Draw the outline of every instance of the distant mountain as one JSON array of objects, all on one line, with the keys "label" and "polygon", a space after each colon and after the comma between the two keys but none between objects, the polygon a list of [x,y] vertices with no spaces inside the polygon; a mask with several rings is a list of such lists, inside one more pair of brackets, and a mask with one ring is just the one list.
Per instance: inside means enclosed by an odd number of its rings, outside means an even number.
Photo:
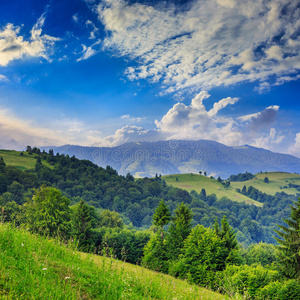
[{"label": "distant mountain", "polygon": [[171,140],[171,141],[128,143],[115,147],[87,147],[71,145],[66,145],[58,147],[46,147],[40,148],[46,150],[53,149],[54,153],[67,154],[71,156],[75,155],[77,158],[90,160],[100,166],[105,167],[109,165],[123,175],[129,172],[133,175],[142,177],[149,176],[154,176],[156,173],[164,175],[183,173],[195,173],[207,171],[207,175],[220,176],[225,179],[231,175],[246,172],[257,173],[263,171],[300,172],[300,159],[290,155],[271,152],[271,151],[246,145],[245,146],[231,147],[213,141],[205,140],[190,141],[188,140]]}]

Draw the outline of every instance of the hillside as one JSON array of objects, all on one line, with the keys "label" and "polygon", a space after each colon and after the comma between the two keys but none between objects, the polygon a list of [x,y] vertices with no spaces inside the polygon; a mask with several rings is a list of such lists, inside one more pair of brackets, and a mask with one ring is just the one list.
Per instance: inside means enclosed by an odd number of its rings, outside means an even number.
[{"label": "hillside", "polygon": [[57,152],[76,156],[77,158],[90,160],[100,166],[105,167],[109,165],[120,173],[124,175],[130,172],[133,176],[146,177],[153,177],[156,173],[164,175],[187,173],[197,173],[200,171],[206,171],[209,176],[220,176],[224,179],[233,174],[243,173],[247,171],[252,173],[280,171],[281,172],[300,172],[300,159],[286,154],[274,153],[267,150],[246,145],[238,147],[230,147],[213,141],[205,140],[190,141],[186,140],[173,140],[171,141],[129,143],[110,148],[104,147],[87,147],[67,145],[59,147],[46,147],[45,150],[54,149],[55,154]]},{"label": "hillside", "polygon": [[[19,169],[24,170],[32,169],[35,167],[36,161],[36,155],[27,153],[26,151],[22,152],[11,150],[0,150],[0,157],[2,157],[7,166],[13,166]],[[48,162],[44,161],[43,160],[43,165],[52,168],[52,167]]]},{"label": "hillside", "polygon": [[[295,195],[300,194],[300,190],[293,186],[300,186],[300,174],[295,174],[280,172],[266,172],[262,173],[257,173],[253,179],[241,182],[231,182],[231,187],[238,188],[242,189],[244,185],[247,187],[252,186],[261,191],[265,193],[270,195],[274,195],[278,192],[284,192],[291,195]],[[263,182],[265,177],[269,179],[268,183]]]},{"label": "hillside", "polygon": [[41,294],[44,299],[103,299],[107,300],[126,299],[201,299],[230,299],[229,297],[206,290],[198,286],[190,285],[185,281],[179,280],[167,275],[160,274],[134,265],[108,258],[82,253],[75,250],[74,245],[65,246],[53,240],[49,240],[12,227],[12,226],[0,223],[0,299],[41,299]]},{"label": "hillside", "polygon": [[257,206],[262,206],[262,203],[256,201],[242,194],[236,192],[236,188],[231,186],[226,188],[220,183],[215,179],[207,177],[198,174],[194,174],[188,173],[190,174],[178,174],[172,175],[162,176],[162,179],[164,179],[168,185],[186,190],[190,192],[194,190],[199,193],[200,193],[202,189],[205,189],[207,195],[210,194],[215,194],[218,199],[225,197],[237,202],[244,202],[248,204],[253,204]]}]

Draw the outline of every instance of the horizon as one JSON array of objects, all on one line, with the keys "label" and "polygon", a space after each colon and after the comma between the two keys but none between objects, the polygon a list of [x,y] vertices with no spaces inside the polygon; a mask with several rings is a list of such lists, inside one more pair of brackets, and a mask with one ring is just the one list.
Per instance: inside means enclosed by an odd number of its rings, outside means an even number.
[{"label": "horizon", "polygon": [[300,9],[296,3],[277,0],[270,3],[228,0],[186,0],[169,2],[149,0],[77,0],[47,1],[30,0],[25,2],[14,0],[1,4],[0,43],[0,149],[22,150],[28,145],[39,147],[55,147],[69,144],[90,147],[113,147],[128,143],[180,140],[208,140],[235,147],[247,145],[293,156],[300,158],[300,33],[297,25]]}]

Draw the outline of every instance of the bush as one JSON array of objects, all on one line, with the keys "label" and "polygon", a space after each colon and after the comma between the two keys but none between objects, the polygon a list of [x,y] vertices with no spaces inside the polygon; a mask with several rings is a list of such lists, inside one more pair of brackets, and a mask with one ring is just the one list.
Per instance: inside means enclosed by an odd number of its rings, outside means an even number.
[{"label": "bush", "polygon": [[[250,299],[255,299],[258,294],[259,294],[261,289],[265,287],[272,282],[280,279],[280,276],[278,272],[274,270],[270,270],[260,266],[253,267],[253,266],[244,265],[242,266],[229,266],[222,272],[218,272],[216,275],[217,280],[216,281],[217,287],[223,292],[239,293]],[[263,297],[258,299],[264,299]]]}]

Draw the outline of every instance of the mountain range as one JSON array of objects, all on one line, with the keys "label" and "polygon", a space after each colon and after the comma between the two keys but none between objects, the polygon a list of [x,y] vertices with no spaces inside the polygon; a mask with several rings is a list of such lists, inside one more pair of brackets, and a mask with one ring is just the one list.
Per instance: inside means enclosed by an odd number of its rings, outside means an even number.
[{"label": "mountain range", "polygon": [[271,151],[246,145],[242,146],[227,146],[217,142],[206,140],[172,140],[168,141],[131,143],[126,143],[116,147],[88,147],[72,145],[67,145],[56,147],[40,147],[45,150],[53,149],[55,153],[66,154],[82,159],[90,160],[100,166],[105,167],[108,165],[117,170],[119,174],[126,175],[128,172],[137,177],[152,177],[156,174],[167,175],[172,174],[206,172],[208,176],[219,176],[224,179],[229,177],[229,175],[247,172],[256,173],[268,171],[277,171],[294,173],[300,171],[300,159],[291,155],[271,152]]}]

